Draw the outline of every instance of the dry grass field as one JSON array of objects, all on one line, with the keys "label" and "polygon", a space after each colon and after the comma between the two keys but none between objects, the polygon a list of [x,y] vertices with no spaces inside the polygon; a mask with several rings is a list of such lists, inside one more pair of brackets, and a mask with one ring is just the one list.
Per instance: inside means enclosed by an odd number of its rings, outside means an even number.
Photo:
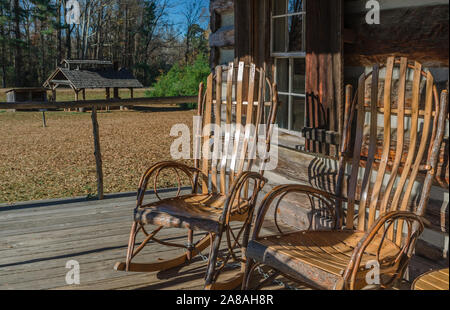
[{"label": "dry grass field", "polygon": [[[41,113],[21,111],[14,113],[0,110],[0,202],[9,202],[51,198],[96,195],[96,179],[92,132],[91,114],[75,112],[46,112],[48,127],[43,128]],[[170,137],[170,130],[173,124],[184,123],[191,127],[194,111],[184,111],[174,107],[153,107],[143,111],[121,111],[99,112],[98,117],[103,164],[105,193],[136,190],[139,178],[148,166],[158,161],[170,159],[170,146],[175,137]],[[173,178],[163,177],[161,186],[174,186]]]}]

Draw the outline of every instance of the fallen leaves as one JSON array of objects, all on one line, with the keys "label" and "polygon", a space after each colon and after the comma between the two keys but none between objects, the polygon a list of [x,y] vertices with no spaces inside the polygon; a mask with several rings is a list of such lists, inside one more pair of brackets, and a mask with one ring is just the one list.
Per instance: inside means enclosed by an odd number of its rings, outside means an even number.
[{"label": "fallen leaves", "polygon": [[[11,202],[51,198],[96,195],[96,179],[91,117],[90,113],[58,112],[46,112],[48,128],[42,128],[41,112],[20,112],[13,113],[0,113],[0,202]],[[170,137],[170,130],[173,124],[183,123],[192,128],[192,117],[195,111],[184,111],[161,107],[143,111],[123,111],[99,112],[98,117],[104,178],[104,193],[131,191],[136,190],[141,174],[151,165],[162,160],[170,160],[170,146],[176,137]],[[173,174],[162,174],[158,186],[165,187],[177,186]]]}]

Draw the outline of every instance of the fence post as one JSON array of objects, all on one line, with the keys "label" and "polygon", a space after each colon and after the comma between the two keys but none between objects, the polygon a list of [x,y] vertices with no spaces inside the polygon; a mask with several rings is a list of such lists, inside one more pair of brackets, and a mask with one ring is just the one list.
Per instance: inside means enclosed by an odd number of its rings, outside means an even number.
[{"label": "fence post", "polygon": [[97,107],[93,105],[91,115],[93,128],[94,146],[94,152],[96,164],[97,187],[97,198],[99,199],[103,199],[103,179],[102,162],[100,148],[99,131],[97,117]]}]

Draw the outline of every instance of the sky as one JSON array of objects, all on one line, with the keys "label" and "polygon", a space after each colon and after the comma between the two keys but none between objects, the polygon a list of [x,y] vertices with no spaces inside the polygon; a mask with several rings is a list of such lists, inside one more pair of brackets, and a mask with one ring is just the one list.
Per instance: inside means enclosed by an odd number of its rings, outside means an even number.
[{"label": "sky", "polygon": [[[205,8],[205,13],[209,15],[209,0],[169,0],[172,2],[172,6],[173,7],[168,10],[168,17],[173,23],[179,27],[183,25],[184,19],[183,11],[184,11],[187,4],[188,3],[192,1],[201,2],[203,7]],[[203,27],[207,26],[209,21],[209,17],[207,18],[202,18],[200,25]]]}]

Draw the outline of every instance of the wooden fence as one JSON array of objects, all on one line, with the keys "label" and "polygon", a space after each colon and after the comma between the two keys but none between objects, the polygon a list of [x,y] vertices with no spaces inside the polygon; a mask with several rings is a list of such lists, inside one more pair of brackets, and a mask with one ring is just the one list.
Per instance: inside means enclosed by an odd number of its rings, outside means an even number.
[{"label": "wooden fence", "polygon": [[103,107],[126,106],[149,106],[157,104],[176,104],[197,102],[197,96],[180,96],[176,97],[164,97],[142,98],[116,99],[87,100],[79,101],[53,102],[41,102],[37,101],[23,102],[0,102],[0,109],[30,109],[81,108],[92,108],[91,116],[93,128],[94,148],[94,152],[96,164],[97,190],[97,198],[102,200],[104,195],[103,190],[103,178],[102,161],[100,148],[99,127],[97,119],[97,109]]}]

